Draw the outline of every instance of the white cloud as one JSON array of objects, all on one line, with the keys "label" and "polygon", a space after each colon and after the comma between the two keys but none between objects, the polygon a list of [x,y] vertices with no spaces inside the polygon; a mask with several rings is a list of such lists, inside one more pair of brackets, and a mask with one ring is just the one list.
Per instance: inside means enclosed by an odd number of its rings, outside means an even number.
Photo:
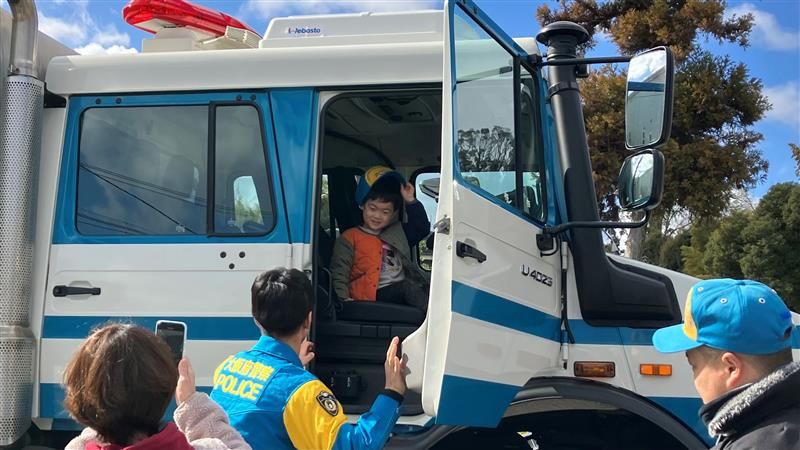
[{"label": "white cloud", "polygon": [[42,31],[62,43],[75,49],[78,53],[90,55],[107,54],[136,53],[136,49],[130,47],[131,39],[129,34],[121,32],[113,25],[99,26],[90,13],[88,0],[54,0],[55,4],[59,5],[58,11],[59,17],[52,17],[39,13],[39,26]]},{"label": "white cloud", "polygon": [[248,0],[243,9],[249,11],[256,11],[266,18],[279,17],[291,15],[312,15],[355,12],[377,12],[400,11],[434,9],[441,9],[442,1],[432,0],[367,0],[361,1],[357,0],[343,1],[317,0]]},{"label": "white cloud", "polygon": [[112,45],[107,47],[97,42],[91,42],[84,46],[76,48],[74,50],[83,55],[115,54],[119,54],[138,53],[138,51],[134,48],[118,45]]},{"label": "white cloud", "polygon": [[800,84],[796,81],[789,81],[781,85],[764,87],[763,93],[768,97],[769,101],[772,105],[772,109],[767,112],[765,119],[782,122],[791,126],[796,131],[800,132],[800,109],[797,108],[800,103]]},{"label": "white cloud", "polygon": [[758,9],[756,6],[750,3],[743,3],[730,9],[726,14],[727,17],[736,16],[742,16],[748,14],[752,14],[754,18],[754,25],[752,33],[754,43],[763,44],[769,49],[778,50],[792,50],[800,48],[800,30],[788,30],[782,28],[775,15]]},{"label": "white cloud", "polygon": [[613,36],[608,32],[604,30],[602,30],[594,33],[593,38],[599,43],[607,43],[612,44],[614,43]]},{"label": "white cloud", "polygon": [[39,29],[46,34],[55,39],[67,45],[75,45],[85,40],[87,36],[86,28],[76,23],[71,23],[62,19],[52,17],[48,17],[40,13],[39,16]]},{"label": "white cloud", "polygon": [[131,39],[129,34],[120,32],[114,26],[110,26],[96,33],[92,40],[92,41],[106,46],[113,45],[130,46]]}]

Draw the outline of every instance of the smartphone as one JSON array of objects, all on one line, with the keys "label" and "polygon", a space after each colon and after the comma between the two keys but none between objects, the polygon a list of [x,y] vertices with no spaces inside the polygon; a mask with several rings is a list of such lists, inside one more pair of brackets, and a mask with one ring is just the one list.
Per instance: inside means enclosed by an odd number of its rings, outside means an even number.
[{"label": "smartphone", "polygon": [[179,363],[183,356],[183,355],[187,332],[187,327],[184,322],[164,320],[159,320],[156,324],[156,335],[162,338],[168,345],[172,353],[176,365]]}]

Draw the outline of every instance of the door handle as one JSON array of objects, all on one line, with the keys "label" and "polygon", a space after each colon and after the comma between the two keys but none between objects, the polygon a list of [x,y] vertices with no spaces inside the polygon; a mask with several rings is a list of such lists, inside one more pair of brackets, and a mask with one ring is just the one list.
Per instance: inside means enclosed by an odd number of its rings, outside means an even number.
[{"label": "door handle", "polygon": [[472,258],[478,261],[478,263],[482,263],[487,260],[487,256],[476,248],[466,243],[457,240],[456,245],[456,256],[463,258]]},{"label": "door handle", "polygon": [[101,288],[97,287],[79,287],[62,285],[58,285],[53,287],[53,297],[64,297],[74,295],[101,295]]}]

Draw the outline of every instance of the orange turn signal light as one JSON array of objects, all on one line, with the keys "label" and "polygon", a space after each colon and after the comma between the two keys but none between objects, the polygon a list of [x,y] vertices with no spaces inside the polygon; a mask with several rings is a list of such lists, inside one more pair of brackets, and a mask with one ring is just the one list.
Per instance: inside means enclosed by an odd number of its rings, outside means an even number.
[{"label": "orange turn signal light", "polygon": [[574,372],[575,376],[582,377],[607,378],[611,378],[615,377],[615,362],[579,361],[574,363]]},{"label": "orange turn signal light", "polygon": [[640,374],[646,376],[657,376],[668,377],[672,375],[672,364],[640,364]]}]

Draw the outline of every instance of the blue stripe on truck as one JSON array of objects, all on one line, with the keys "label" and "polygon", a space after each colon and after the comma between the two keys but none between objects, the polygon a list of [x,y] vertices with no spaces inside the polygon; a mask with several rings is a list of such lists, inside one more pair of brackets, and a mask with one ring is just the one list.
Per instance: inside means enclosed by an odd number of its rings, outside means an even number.
[{"label": "blue stripe on truck", "polygon": [[[157,320],[175,320],[187,323],[189,340],[238,341],[256,341],[260,335],[251,317],[191,317],[169,316],[44,316],[42,339],[84,339],[92,330],[109,322],[133,323],[149,329],[154,329]],[[485,296],[454,304],[454,312],[470,317],[554,341],[558,341],[558,322],[554,317],[510,301],[490,302],[482,306],[477,305]],[[650,346],[654,329],[641,329],[602,327],[594,327],[581,320],[569,320],[577,344],[602,345],[627,345]],[[794,328],[792,348],[800,349],[800,327]],[[515,316],[509,317],[502,316],[512,311]],[[514,303],[512,307],[503,302]]]},{"label": "blue stripe on truck", "polygon": [[251,317],[187,317],[165,316],[152,317],[146,316],[45,316],[42,335],[43,339],[85,339],[92,330],[109,322],[132,323],[154,331],[157,320],[173,320],[187,323],[187,339],[196,340],[217,340],[221,341],[236,340],[256,341],[260,337],[260,333]]},{"label": "blue stripe on truck", "polygon": [[[560,326],[560,318],[550,314],[467,285],[453,280],[452,287],[452,310],[456,313],[543,338],[559,342]],[[569,321],[576,343],[600,345],[652,345],[652,335],[655,329],[642,329],[607,327],[595,327],[578,318]]]},{"label": "blue stripe on truck", "polygon": [[[63,404],[65,397],[64,386],[54,383],[42,383],[39,387],[39,417],[56,419],[59,423],[57,429],[55,422],[53,429],[64,430],[81,430],[80,426],[74,422],[64,408]],[[172,415],[176,407],[175,403],[173,398],[165,414],[165,419],[172,420]],[[208,393],[212,390],[212,386],[196,386],[197,391]]]}]

